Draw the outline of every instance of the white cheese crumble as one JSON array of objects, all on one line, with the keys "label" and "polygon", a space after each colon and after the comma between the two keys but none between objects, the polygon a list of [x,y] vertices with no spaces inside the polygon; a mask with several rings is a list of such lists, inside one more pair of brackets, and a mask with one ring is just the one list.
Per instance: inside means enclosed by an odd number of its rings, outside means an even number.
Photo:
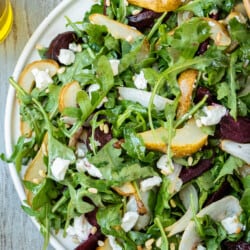
[{"label": "white cheese crumble", "polygon": [[144,192],[152,189],[153,187],[158,186],[160,185],[162,181],[161,177],[157,176],[153,176],[153,177],[148,178],[140,182],[140,189]]},{"label": "white cheese crumble", "polygon": [[61,181],[64,180],[64,179],[66,172],[67,171],[70,164],[70,160],[59,158],[61,157],[57,157],[53,162],[51,168],[51,170],[52,174],[57,181]]},{"label": "white cheese crumble", "polygon": [[67,65],[71,65],[75,60],[75,56],[74,52],[68,49],[60,49],[60,50],[59,54],[58,59],[61,64]]},{"label": "white cheese crumble", "polygon": [[81,52],[82,50],[82,48],[80,44],[72,43],[70,43],[68,48],[70,48],[68,49],[74,52]]},{"label": "white cheese crumble", "polygon": [[79,217],[74,218],[73,226],[70,225],[66,230],[66,231],[68,234],[69,235],[80,242],[87,240],[92,231],[93,226],[88,222],[84,215],[82,215]]},{"label": "white cheese crumble", "polygon": [[218,123],[221,121],[222,117],[226,115],[227,111],[225,107],[221,105],[216,104],[216,105],[205,106],[202,110],[205,114],[205,116],[202,116],[198,119],[196,121],[197,126],[199,126],[199,127],[203,125],[207,126],[219,124]]},{"label": "white cheese crumble", "polygon": [[116,241],[115,237],[114,237],[110,235],[108,237],[109,243],[110,245],[112,250],[122,250],[122,248]]},{"label": "white cheese crumble", "polygon": [[135,225],[139,217],[139,214],[137,212],[129,211],[125,213],[122,219],[122,221],[121,225],[122,229],[126,232],[129,232]]},{"label": "white cheese crumble", "polygon": [[88,149],[85,143],[79,142],[76,144],[76,154],[78,158],[83,158],[85,157],[87,152],[88,152]]},{"label": "white cheese crumble", "polygon": [[119,68],[120,60],[116,59],[111,59],[109,60],[113,73],[114,77],[115,76],[119,74]]},{"label": "white cheese crumble", "polygon": [[33,68],[35,69],[31,69],[33,70],[31,71],[35,79],[36,87],[39,89],[44,89],[48,87],[49,85],[53,83],[53,81],[49,74],[49,70],[45,70],[45,71],[37,69],[38,68]]},{"label": "white cheese crumble", "polygon": [[82,158],[84,159],[78,159],[76,162],[76,167],[79,173],[80,172],[86,172],[93,177],[95,177],[101,179],[103,178],[102,174],[98,168],[89,162],[87,158]]},{"label": "white cheese crumble", "polygon": [[202,246],[204,245],[199,244],[196,249],[197,250],[206,250],[206,247]]},{"label": "white cheese crumble", "polygon": [[98,84],[92,84],[88,87],[87,91],[89,95],[90,100],[92,97],[92,93],[98,91],[100,89],[100,85]]},{"label": "white cheese crumble", "polygon": [[135,87],[138,89],[146,89],[147,87],[147,80],[145,79],[144,72],[141,70],[139,74],[135,74],[133,78]]},{"label": "white cheese crumble", "polygon": [[173,173],[174,170],[170,164],[168,164],[168,162],[167,155],[165,154],[161,156],[159,160],[158,160],[156,164],[158,169],[160,169],[164,175],[168,175],[172,173]]},{"label": "white cheese crumble", "polygon": [[231,217],[228,217],[222,220],[221,223],[224,228],[227,232],[229,234],[237,234],[241,232],[243,229],[244,231],[244,225],[240,223],[240,222],[237,216],[235,215]]}]

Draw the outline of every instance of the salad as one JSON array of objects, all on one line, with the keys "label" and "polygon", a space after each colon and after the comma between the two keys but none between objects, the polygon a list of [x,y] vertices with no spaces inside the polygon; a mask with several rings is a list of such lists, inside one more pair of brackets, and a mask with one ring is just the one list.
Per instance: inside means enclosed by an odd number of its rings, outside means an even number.
[{"label": "salad", "polygon": [[48,247],[50,232],[61,233],[72,240],[75,249],[119,250],[124,249],[200,250],[207,249],[250,249],[250,63],[250,1],[225,0],[191,1],[103,0],[94,4],[78,23],[66,18],[66,23],[72,30],[57,35],[49,44],[36,47],[41,59],[30,63],[25,67],[16,81],[10,77],[10,83],[15,89],[20,108],[20,136],[10,157],[0,156],[3,160],[14,163],[18,172],[24,172],[23,181],[27,197],[23,210],[38,221],[44,238],[44,249]]}]

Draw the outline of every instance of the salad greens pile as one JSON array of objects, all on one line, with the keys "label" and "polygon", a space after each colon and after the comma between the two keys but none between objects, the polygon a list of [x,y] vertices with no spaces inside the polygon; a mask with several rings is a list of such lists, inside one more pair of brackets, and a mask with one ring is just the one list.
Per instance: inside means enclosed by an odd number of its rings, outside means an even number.
[{"label": "salad greens pile", "polygon": [[[9,82],[15,87],[20,106],[21,122],[25,122],[32,131],[32,136],[21,135],[9,159],[3,156],[4,160],[15,163],[16,169],[20,172],[24,165],[28,165],[23,182],[27,195],[27,205],[22,208],[40,223],[45,240],[44,249],[48,246],[50,232],[64,231],[64,236],[73,237],[79,249],[100,249],[108,243],[112,249],[179,249],[183,231],[194,221],[198,240],[191,249],[225,249],[228,244],[250,244],[250,145],[249,133],[250,129],[250,23],[241,1],[231,0],[187,1],[174,11],[159,14],[147,27],[139,27],[141,34],[135,39],[115,36],[108,26],[89,21],[92,15],[103,14],[113,20],[128,25],[130,19],[148,11],[123,0],[113,0],[94,4],[81,21],[75,23],[67,18],[67,25],[73,29],[76,37],[75,44],[79,49],[74,51],[74,62],[64,66],[58,60],[59,70],[52,78],[52,83],[43,88],[33,87],[31,92],[26,91],[12,77]],[[172,142],[180,129],[185,127],[191,120],[206,140],[190,153],[182,153],[194,134],[181,138],[180,148],[175,149]],[[199,211],[228,195],[235,197],[241,214],[230,214],[231,208],[219,208],[215,205],[214,209],[225,209],[224,218],[215,218],[209,213],[201,217],[196,215]],[[194,69],[196,74],[185,113],[177,114],[184,93],[179,80],[180,74]],[[62,94],[68,84],[78,87],[77,93]],[[39,51],[42,60],[48,60],[48,47]],[[131,88],[135,93],[132,98],[121,97]],[[143,136],[146,130],[156,142],[150,142]],[[164,105],[159,108],[155,105],[154,101],[165,100]],[[230,131],[235,124],[241,129]],[[166,134],[157,133],[159,126]],[[232,217],[236,220],[225,225]],[[80,226],[75,226],[80,217]],[[231,142],[238,143],[234,148]],[[163,141],[165,145],[157,147]],[[34,174],[31,180],[30,171]],[[40,157],[40,162],[34,161]],[[236,226],[238,230],[230,229]]]}]

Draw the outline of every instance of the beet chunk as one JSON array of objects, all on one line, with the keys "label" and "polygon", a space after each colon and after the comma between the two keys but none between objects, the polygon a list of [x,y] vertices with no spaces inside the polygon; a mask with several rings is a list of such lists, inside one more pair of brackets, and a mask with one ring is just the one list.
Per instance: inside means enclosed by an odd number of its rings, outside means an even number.
[{"label": "beet chunk", "polygon": [[145,29],[150,27],[154,24],[154,20],[162,15],[160,14],[162,13],[157,13],[153,11],[149,10],[143,10],[143,11],[135,15],[128,16],[128,24],[131,26],[135,27],[139,30],[143,31]]},{"label": "beet chunk", "polygon": [[52,59],[58,61],[58,57],[60,52],[60,49],[68,49],[70,43],[74,43],[72,42],[78,43],[80,40],[77,36],[75,32],[71,31],[68,31],[57,35],[51,42],[48,49],[47,54],[46,53],[47,58]]},{"label": "beet chunk", "polygon": [[229,183],[230,182],[224,181],[217,191],[215,192],[206,200],[205,205],[206,206],[212,203],[221,199],[227,195],[229,195],[231,190],[231,187]]},{"label": "beet chunk", "polygon": [[94,226],[98,228],[99,228],[99,226],[97,222],[96,215],[97,211],[97,207],[96,209],[90,212],[85,214],[85,216],[89,223]]},{"label": "beet chunk", "polygon": [[205,160],[200,160],[195,166],[188,168],[183,168],[181,172],[179,177],[183,182],[184,183],[188,182],[193,179],[201,175],[205,172],[209,170],[212,166],[212,161],[209,159],[203,159]]},{"label": "beet chunk", "polygon": [[[112,139],[112,135],[110,126],[109,125],[109,130],[105,132],[100,129],[100,127],[96,128],[94,134],[94,139],[99,143],[99,147],[101,148]],[[89,138],[91,137],[92,133],[92,129],[90,126],[87,131],[87,147],[91,150],[90,146],[90,142]]]},{"label": "beet chunk", "polygon": [[204,87],[198,87],[196,93],[196,98],[195,96],[194,102],[197,103],[202,100],[205,95],[209,96],[208,97],[206,101],[207,104],[212,105],[210,104],[214,103],[212,94],[211,94],[210,90]]},{"label": "beet chunk", "polygon": [[98,241],[103,241],[105,237],[100,231],[99,229],[95,234],[91,234],[88,239],[75,248],[75,250],[96,250],[96,249],[98,246]]},{"label": "beet chunk", "polygon": [[222,249],[227,250],[250,250],[250,243],[244,242],[245,241],[232,242],[228,241],[224,241],[222,244]]},{"label": "beet chunk", "polygon": [[205,53],[207,51],[209,43],[209,39],[206,40],[200,44],[197,52],[196,55],[201,55]]},{"label": "beet chunk", "polygon": [[237,120],[233,120],[235,119],[229,115],[223,117],[219,124],[219,130],[218,135],[219,133],[219,138],[231,140],[240,143],[249,143],[250,141],[250,119],[245,117],[238,117]]}]

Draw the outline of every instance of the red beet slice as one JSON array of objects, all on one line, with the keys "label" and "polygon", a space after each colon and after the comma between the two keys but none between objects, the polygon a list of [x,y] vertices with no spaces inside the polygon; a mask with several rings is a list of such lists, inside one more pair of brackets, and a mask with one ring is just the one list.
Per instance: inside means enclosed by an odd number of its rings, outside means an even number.
[{"label": "red beet slice", "polygon": [[56,36],[51,42],[48,49],[46,56],[51,59],[58,61],[58,57],[60,52],[60,49],[68,49],[70,43],[74,43],[72,42],[78,43],[80,40],[77,36],[75,32],[71,31],[66,31],[68,32],[61,33]]},{"label": "red beet slice", "polygon": [[225,241],[227,242],[223,242],[222,245],[222,249],[227,250],[250,250],[250,243],[249,243],[242,241],[235,242]]},{"label": "red beet slice", "polygon": [[226,139],[234,141],[240,143],[249,143],[250,141],[250,119],[245,117],[238,117],[236,121],[234,118],[228,115],[224,116],[220,122],[219,127],[219,137],[222,139]]},{"label": "red beet slice", "polygon": [[75,250],[96,250],[96,249],[98,246],[98,241],[103,241],[105,237],[99,230],[94,234],[91,234],[88,239],[75,248]]},{"label": "red beet slice", "polygon": [[197,165],[194,166],[189,168],[183,168],[180,174],[180,178],[183,182],[184,183],[188,182],[193,179],[201,175],[205,172],[209,170],[212,166],[212,161],[209,159],[203,159],[205,160],[200,160]]}]

